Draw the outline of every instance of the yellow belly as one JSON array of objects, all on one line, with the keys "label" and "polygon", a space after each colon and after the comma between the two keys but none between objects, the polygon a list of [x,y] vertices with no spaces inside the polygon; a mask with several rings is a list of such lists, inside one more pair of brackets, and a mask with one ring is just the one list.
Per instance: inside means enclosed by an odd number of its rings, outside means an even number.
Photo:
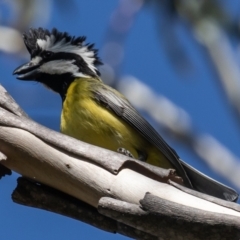
[{"label": "yellow belly", "polygon": [[138,151],[146,152],[148,156],[147,162],[166,168],[172,167],[165,157],[161,154],[159,150],[149,144],[139,133],[111,111],[104,107],[94,100],[91,91],[89,91],[89,83],[90,79],[80,79],[73,82],[68,89],[66,98],[63,104],[63,108],[61,116],[61,132],[65,134],[91,144],[115,151],[119,148],[124,148],[131,152],[135,158],[138,158]]}]

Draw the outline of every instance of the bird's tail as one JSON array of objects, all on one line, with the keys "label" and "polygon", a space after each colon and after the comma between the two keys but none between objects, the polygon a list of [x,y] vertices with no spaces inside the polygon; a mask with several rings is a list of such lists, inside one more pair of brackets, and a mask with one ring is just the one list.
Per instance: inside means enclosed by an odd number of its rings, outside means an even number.
[{"label": "bird's tail", "polygon": [[239,194],[233,189],[207,176],[200,172],[181,160],[180,160],[182,165],[194,188],[196,190],[209,195],[219,198],[229,201],[236,202],[238,198]]}]

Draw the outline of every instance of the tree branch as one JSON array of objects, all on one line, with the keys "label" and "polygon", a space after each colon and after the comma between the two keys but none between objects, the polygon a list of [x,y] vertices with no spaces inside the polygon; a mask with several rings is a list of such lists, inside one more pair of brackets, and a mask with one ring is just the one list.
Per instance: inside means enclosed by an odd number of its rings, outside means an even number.
[{"label": "tree branch", "polygon": [[[221,236],[230,229],[234,229],[231,236],[236,239],[235,229],[239,230],[240,215],[239,206],[233,202],[231,206],[222,203],[213,198],[189,189],[187,191],[179,185],[169,180],[181,183],[180,179],[176,177],[173,170],[162,169],[127,157],[120,154],[85,143],[46,128],[28,118],[14,102],[5,100],[0,103],[0,150],[3,154],[1,160],[1,164],[8,168],[17,172],[35,182],[47,185],[47,188],[33,182],[33,188],[27,187],[22,189],[22,184],[13,194],[14,201],[66,215],[81,220],[108,231],[118,232],[134,238],[147,239],[152,239],[160,237],[167,239],[171,236],[185,237],[186,232],[185,223],[188,228],[196,226],[196,230],[188,230],[193,234],[205,230],[212,235],[212,227],[221,228],[223,232]],[[112,219],[107,218],[105,223],[100,223],[100,216],[105,219],[95,210],[98,206],[99,212]],[[212,224],[209,220],[204,224],[198,223],[205,220],[204,216],[209,216],[217,225]],[[151,208],[146,204],[151,201],[155,204],[156,209]],[[42,199],[39,203],[32,203],[32,199]],[[0,98],[5,90],[0,87]],[[140,208],[139,202],[143,205],[144,210]],[[151,195],[145,196],[146,192],[151,192]],[[163,212],[165,208],[173,211]],[[215,218],[222,219],[219,223]],[[44,189],[45,193],[42,193],[40,189]],[[64,193],[59,194],[57,189]],[[55,205],[58,200],[60,205]],[[163,224],[168,222],[172,225]],[[184,212],[189,218],[185,217]],[[196,236],[205,236],[200,234]]]},{"label": "tree branch", "polygon": [[99,213],[97,209],[75,198],[61,192],[57,190],[41,184],[38,184],[27,179],[22,177],[17,179],[18,184],[12,195],[12,200],[16,203],[27,206],[41,209],[52,212],[75,219],[86,223],[103,230],[113,233],[117,233],[136,239],[142,239],[146,240],[151,239],[151,240],[155,239],[153,236],[142,231],[136,231],[136,229],[125,224],[105,216]]},{"label": "tree branch", "polygon": [[221,239],[239,239],[240,235],[240,229],[239,218],[235,217],[233,218],[220,214],[212,213],[186,207],[157,197],[147,192],[143,200],[140,201],[141,206],[120,201],[115,199],[107,198],[102,198],[99,202],[98,211],[104,215],[138,229],[146,232],[155,236],[161,237],[163,239],[184,239],[188,240],[197,239],[206,239],[210,240]]}]

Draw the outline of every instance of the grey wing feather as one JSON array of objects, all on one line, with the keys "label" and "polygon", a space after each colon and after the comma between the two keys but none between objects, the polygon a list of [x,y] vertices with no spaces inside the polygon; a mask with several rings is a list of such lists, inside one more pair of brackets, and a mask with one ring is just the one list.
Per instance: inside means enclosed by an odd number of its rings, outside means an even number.
[{"label": "grey wing feather", "polygon": [[101,85],[94,93],[97,100],[102,104],[113,111],[130,125],[134,127],[144,138],[159,149],[173,165],[176,169],[187,185],[192,186],[190,181],[186,173],[179,160],[179,158],[175,151],[170,147],[156,131],[136,110],[129,102],[118,93],[113,90]]},{"label": "grey wing feather", "polygon": [[234,190],[208,177],[181,160],[177,154],[164,140],[155,130],[133,107],[122,95],[113,89],[107,86],[102,85],[98,85],[94,92],[95,99],[102,104],[126,121],[130,125],[134,127],[144,138],[159,149],[173,165],[183,179],[186,186],[193,188],[201,192],[206,193],[210,195],[230,201],[236,201],[238,198],[238,193]]}]

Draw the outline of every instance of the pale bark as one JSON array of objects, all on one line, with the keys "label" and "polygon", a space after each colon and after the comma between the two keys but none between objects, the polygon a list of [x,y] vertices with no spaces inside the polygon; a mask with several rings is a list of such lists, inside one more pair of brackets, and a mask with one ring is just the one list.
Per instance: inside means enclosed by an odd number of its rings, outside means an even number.
[{"label": "pale bark", "polygon": [[[32,121],[26,115],[17,105],[9,96],[1,86],[0,91],[0,150],[2,154],[0,160],[2,165],[36,182],[44,184],[67,194],[95,208],[99,207],[100,212],[124,224],[115,231],[123,232],[123,228],[128,232],[128,236],[145,239],[151,239],[151,236],[169,238],[169,234],[154,230],[158,228],[159,214],[167,221],[175,223],[170,227],[166,227],[166,231],[174,232],[175,235],[183,236],[186,230],[180,228],[176,219],[181,216],[181,223],[192,224],[198,224],[202,217],[201,213],[209,216],[210,222],[197,228],[200,232],[206,227],[212,226],[211,221],[217,222],[220,218],[222,225],[226,219],[226,228],[222,228],[223,234],[231,228],[236,237],[239,229],[240,221],[240,214],[239,205],[214,198],[191,190],[187,190],[172,181],[181,183],[181,179],[175,176],[174,171],[158,168],[105,149],[90,145],[46,128]],[[153,210],[147,206],[145,196],[147,192],[151,193],[150,197],[156,204],[157,209]],[[161,206],[163,202],[168,209],[172,209],[176,212],[163,212]],[[120,206],[119,210],[120,214],[115,218],[111,213],[118,212],[113,206]],[[108,197],[107,201],[112,203],[105,207],[103,197]],[[134,229],[143,235],[136,236],[130,232]],[[183,212],[193,217],[185,218]],[[150,221],[153,227],[147,227]],[[149,221],[143,221],[146,216]],[[45,208],[49,210],[50,206]]]}]

